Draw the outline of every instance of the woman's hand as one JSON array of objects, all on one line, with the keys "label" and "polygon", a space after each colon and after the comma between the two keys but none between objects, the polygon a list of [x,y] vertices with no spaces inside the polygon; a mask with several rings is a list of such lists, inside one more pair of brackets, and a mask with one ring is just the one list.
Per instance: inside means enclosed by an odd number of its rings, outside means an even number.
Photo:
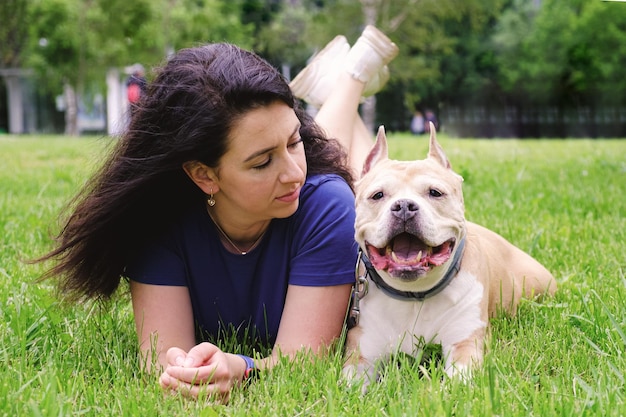
[{"label": "woman's hand", "polygon": [[214,345],[206,342],[195,346],[187,352],[179,348],[170,348],[167,352],[167,367],[160,377],[159,382],[163,389],[177,391],[197,399],[199,395],[206,395],[224,403],[228,402],[232,388],[241,382],[246,368],[245,360],[235,355],[223,352]]}]

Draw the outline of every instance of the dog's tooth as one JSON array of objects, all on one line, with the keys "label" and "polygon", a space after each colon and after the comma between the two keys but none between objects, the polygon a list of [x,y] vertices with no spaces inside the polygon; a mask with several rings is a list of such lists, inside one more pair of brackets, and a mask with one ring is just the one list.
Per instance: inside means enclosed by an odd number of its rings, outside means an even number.
[{"label": "dog's tooth", "polygon": [[417,255],[416,258],[417,261],[420,261],[422,258],[422,254],[423,254],[421,250],[420,250]]},{"label": "dog's tooth", "polygon": [[391,256],[393,260],[393,261],[398,263],[399,262],[399,258],[397,256],[395,252],[391,251]]}]

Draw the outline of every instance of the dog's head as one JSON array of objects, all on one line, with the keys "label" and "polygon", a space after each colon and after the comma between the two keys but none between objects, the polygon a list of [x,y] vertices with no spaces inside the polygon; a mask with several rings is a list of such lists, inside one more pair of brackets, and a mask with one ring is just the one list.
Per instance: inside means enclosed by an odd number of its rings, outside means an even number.
[{"label": "dog's head", "polygon": [[360,180],[356,183],[356,238],[361,248],[365,250],[371,262],[388,285],[401,291],[425,291],[436,285],[445,274],[461,239],[465,236],[465,224],[462,188],[462,177],[454,173],[446,156],[436,139],[435,128],[431,125],[430,144],[427,158],[423,160],[407,161],[396,161],[388,158],[387,143],[384,129],[381,125],[375,143],[366,160]]}]

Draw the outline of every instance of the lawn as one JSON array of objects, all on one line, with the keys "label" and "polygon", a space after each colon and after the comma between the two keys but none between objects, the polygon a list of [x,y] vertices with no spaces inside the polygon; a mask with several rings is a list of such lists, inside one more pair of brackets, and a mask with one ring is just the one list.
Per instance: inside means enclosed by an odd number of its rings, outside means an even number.
[{"label": "lawn", "polygon": [[[35,282],[45,267],[22,262],[45,252],[59,226],[58,213],[102,159],[111,143],[105,138],[19,137],[0,135],[0,370],[0,416],[127,416],[220,416],[475,416],[626,415],[626,255],[626,140],[498,140],[439,138],[455,170],[463,176],[467,218],[495,230],[539,260],[553,272],[560,286],[557,295],[543,303],[524,302],[517,316],[492,319],[492,335],[484,365],[469,383],[446,379],[436,362],[421,365],[404,357],[385,370],[384,377],[364,396],[340,382],[341,351],[314,362],[306,358],[279,366],[250,385],[234,392],[229,405],[220,406],[163,395],[154,377],[138,371],[136,340],[129,298],[124,286],[109,306],[86,304],[65,306],[58,303],[52,282]],[[427,147],[427,138],[390,134],[390,153],[397,159],[424,158]]]}]

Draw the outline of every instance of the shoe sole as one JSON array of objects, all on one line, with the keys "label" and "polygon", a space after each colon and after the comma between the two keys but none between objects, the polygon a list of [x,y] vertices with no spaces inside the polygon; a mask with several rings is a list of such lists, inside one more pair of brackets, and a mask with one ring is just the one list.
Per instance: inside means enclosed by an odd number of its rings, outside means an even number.
[{"label": "shoe sole", "polygon": [[321,77],[317,77],[317,62],[325,55],[329,54],[331,51],[344,45],[349,45],[346,38],[342,35],[338,35],[321,50],[311,58],[309,64],[288,84],[295,96],[306,101],[306,98],[314,88]]}]

